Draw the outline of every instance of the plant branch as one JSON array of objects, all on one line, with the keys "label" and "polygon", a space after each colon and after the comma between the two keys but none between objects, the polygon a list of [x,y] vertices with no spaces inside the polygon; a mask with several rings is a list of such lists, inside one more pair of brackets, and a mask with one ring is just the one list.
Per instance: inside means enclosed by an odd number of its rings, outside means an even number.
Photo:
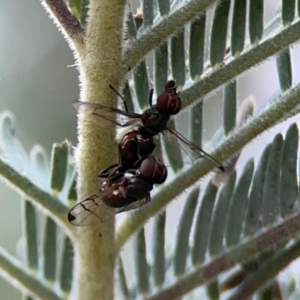
[{"label": "plant branch", "polygon": [[36,298],[48,300],[55,300],[66,299],[66,298],[56,294],[51,286],[47,286],[43,284],[39,279],[38,281],[36,274],[29,272],[21,262],[19,261],[8,253],[2,248],[0,248],[0,270],[1,276],[16,287],[20,291]]},{"label": "plant branch", "polygon": [[84,46],[84,30],[83,28],[75,16],[71,13],[66,4],[63,0],[43,0],[42,3],[45,8],[53,18],[58,28],[62,31],[65,36],[67,41],[73,43],[76,49],[79,54],[83,54]]},{"label": "plant branch", "polygon": [[[197,269],[188,275],[180,279],[174,284],[162,290],[155,295],[149,297],[147,300],[172,300],[185,295],[192,290],[207,282],[236,265],[245,261],[255,254],[260,254],[272,246],[283,242],[294,235],[299,235],[300,223],[300,214],[298,213],[292,217],[286,218],[281,224],[274,226],[251,240],[234,247],[210,262]],[[299,252],[299,249],[293,249],[290,255],[292,256]],[[242,297],[234,299],[246,299]]]},{"label": "plant branch", "polygon": [[61,228],[63,228],[72,240],[74,237],[74,231],[70,224],[68,223],[67,218],[68,209],[65,205],[61,203],[59,199],[40,189],[34,184],[25,176],[23,176],[10,166],[1,159],[0,160],[0,174],[7,183],[13,186],[13,189],[17,191],[20,195],[27,199],[32,201],[33,204],[44,210],[44,212],[59,224]]},{"label": "plant branch", "polygon": [[221,0],[197,0],[188,2],[183,6],[172,13],[167,17],[162,19],[158,24],[152,27],[149,31],[147,30],[135,41],[133,42],[125,52],[123,60],[123,64],[133,69],[144,56],[152,50],[158,47],[165,39],[179,31],[185,24],[191,21],[196,17],[200,17],[201,13],[205,12],[209,6],[216,2],[218,2]]},{"label": "plant branch", "polygon": [[278,52],[293,43],[297,42],[300,37],[299,33],[300,29],[300,21],[297,21],[296,23],[287,28],[282,29],[279,33],[272,37],[267,39],[256,46],[245,52],[239,57],[236,58],[231,62],[213,72],[183,91],[180,96],[183,104],[181,108],[188,108],[190,105],[195,104],[195,100],[199,99],[223,84],[231,80],[240,74]]},{"label": "plant branch", "polygon": [[[207,164],[204,160],[200,160],[187,170],[178,175],[173,181],[163,186],[152,199],[151,203],[141,208],[137,211],[130,213],[130,217],[121,225],[117,233],[117,246],[119,250],[133,233],[141,227],[148,219],[156,214],[161,210],[177,196],[183,191],[209,172],[212,167]],[[294,88],[283,93],[273,101],[269,108],[253,119],[242,128],[227,138],[220,146],[215,149],[211,155],[215,157],[220,161],[224,160],[235,153],[260,134],[277,123],[277,121],[293,108],[298,105],[300,94],[300,84]]]},{"label": "plant branch", "polygon": [[[300,241],[298,241],[288,249],[279,253],[278,255],[265,262],[259,269],[259,270],[253,273],[246,277],[246,278],[242,283],[228,299],[229,300],[233,300],[246,299],[263,287],[267,282],[273,278],[293,261],[298,258],[299,258],[300,254]],[[299,228],[298,231],[299,234]]]},{"label": "plant branch", "polygon": [[[89,4],[90,8],[86,34],[86,50],[84,58],[81,62],[80,74],[81,84],[81,98],[90,103],[99,103],[110,106],[114,106],[116,102],[116,94],[108,87],[111,85],[118,88],[127,70],[122,65],[123,21],[126,3],[124,0],[91,0]],[[95,226],[85,227],[79,227],[77,238],[74,244],[76,268],[74,274],[74,286],[77,299],[98,299],[109,300],[114,298],[114,245],[114,218]],[[78,199],[84,199],[98,190],[96,179],[100,170],[107,167],[116,161],[116,145],[114,132],[106,127],[98,126],[92,121],[92,117],[80,112],[78,116],[78,137],[79,143],[76,153],[76,160],[78,168],[77,186],[78,192]],[[105,214],[105,206],[101,210]],[[101,206],[97,211],[100,215]]]}]

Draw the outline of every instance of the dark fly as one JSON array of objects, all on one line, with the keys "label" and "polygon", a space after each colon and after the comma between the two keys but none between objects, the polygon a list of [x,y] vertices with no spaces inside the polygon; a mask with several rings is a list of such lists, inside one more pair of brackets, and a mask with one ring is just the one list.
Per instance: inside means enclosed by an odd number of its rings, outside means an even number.
[{"label": "dark fly", "polygon": [[[175,115],[181,110],[181,100],[176,90],[175,81],[171,80],[166,84],[165,89],[158,97],[155,106],[152,102],[153,88],[150,92],[149,99],[149,104],[150,108],[146,110],[141,114],[128,112],[127,106],[125,100],[118,94],[123,99],[125,106],[125,111],[115,108],[108,107],[100,104],[93,104],[85,102],[75,102],[74,105],[78,110],[82,110],[86,113],[98,117],[99,122],[98,123],[103,126],[107,126],[107,122],[112,123],[120,127],[127,127],[133,125],[137,126],[137,130],[132,131],[136,136],[139,135],[142,139],[137,139],[139,143],[134,143],[137,147],[134,151],[130,151],[133,156],[136,156],[127,165],[131,165],[133,161],[137,161],[137,156],[140,162],[146,157],[151,154],[155,146],[152,138],[159,133],[162,133],[164,137],[175,144],[179,144],[183,151],[189,156],[192,161],[199,158],[203,158],[221,171],[224,172],[224,167],[218,161],[192,142],[187,139],[177,131],[168,127],[167,125],[171,115]],[[126,156],[128,159],[130,155],[123,155],[127,152],[119,149],[119,165],[126,165]],[[147,140],[146,152],[140,151],[141,149],[139,145],[142,145]],[[124,147],[125,143],[121,142],[119,146]]]},{"label": "dark fly", "polygon": [[117,171],[118,167],[118,163],[111,166],[99,173],[98,178],[102,185],[102,186],[98,193],[89,197],[75,205],[68,213],[68,219],[71,224],[78,226],[82,226],[93,225],[108,220],[116,214],[138,208],[150,202],[151,198],[150,194],[154,184],[161,184],[167,179],[167,169],[164,164],[160,159],[153,156],[150,156],[143,160],[139,168],[135,169],[128,169],[124,173]]}]

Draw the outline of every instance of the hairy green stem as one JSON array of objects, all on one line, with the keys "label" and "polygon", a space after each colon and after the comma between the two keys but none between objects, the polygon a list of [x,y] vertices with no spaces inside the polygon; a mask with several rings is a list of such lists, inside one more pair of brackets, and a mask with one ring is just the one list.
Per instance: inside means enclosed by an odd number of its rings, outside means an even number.
[{"label": "hairy green stem", "polygon": [[259,270],[250,275],[245,279],[241,285],[237,287],[236,291],[227,300],[232,300],[247,299],[261,288],[265,286],[267,282],[273,278],[285,268],[292,262],[300,256],[300,240],[286,250],[282,251],[274,257],[264,263],[259,269]]},{"label": "hairy green stem", "polygon": [[[298,235],[300,227],[300,215],[299,213],[291,217],[287,218],[280,224],[272,227],[251,240],[243,243],[228,250],[224,254],[217,257],[210,262],[200,267],[188,275],[180,279],[174,284],[160,291],[156,294],[147,298],[147,300],[172,300],[185,295],[192,290],[211,280],[225,271],[246,260],[255,254],[259,254],[266,250],[272,246],[285,241],[293,235]],[[295,257],[299,252],[299,245],[290,249],[289,258]],[[283,259],[283,258],[280,254],[282,267],[286,265],[289,260],[288,258]],[[233,298],[236,299],[246,299],[245,297]]]},{"label": "hairy green stem", "polygon": [[36,273],[28,271],[20,262],[4,250],[5,249],[0,248],[0,271],[3,277],[4,278],[22,292],[27,294],[35,298],[47,300],[62,300],[66,298],[59,295],[55,293],[50,285],[48,286],[42,283],[42,281],[37,278]]},{"label": "hairy green stem", "polygon": [[64,0],[44,0],[41,2],[50,15],[54,19],[56,26],[57,24],[58,29],[62,31],[66,38],[67,42],[70,42],[71,48],[75,48],[78,55],[83,54],[85,44],[84,41],[84,30],[75,16],[71,13],[66,4]]},{"label": "hairy green stem", "polygon": [[181,94],[181,98],[183,103],[182,108],[186,108],[195,103],[195,100],[199,99],[223,84],[231,80],[240,74],[278,52],[293,43],[297,42],[299,40],[300,22],[299,21],[289,27],[283,29],[271,38],[268,38],[256,46],[248,50],[238,57],[221,68],[218,69],[186,89]]},{"label": "hairy green stem", "polygon": [[61,203],[59,199],[51,195],[44,191],[39,188],[29,180],[26,176],[22,176],[19,172],[14,169],[2,160],[0,158],[0,174],[3,178],[9,184],[21,195],[25,198],[30,200],[39,207],[48,215],[60,225],[60,227],[64,229],[71,239],[74,239],[74,230],[71,226],[67,220],[67,215],[68,209],[65,205]]},{"label": "hairy green stem", "polygon": [[[122,27],[126,0],[91,0],[86,36],[86,51],[81,63],[80,73],[82,86],[81,97],[85,102],[99,103],[114,107],[116,102],[116,96],[108,86],[111,85],[118,88],[123,79],[125,72],[121,62],[123,36]],[[109,221],[102,223],[98,226],[78,227],[78,235],[74,245],[75,253],[74,284],[76,298],[81,300],[98,299],[109,300],[113,299],[114,289],[114,220],[112,217]],[[78,167],[78,178],[77,182],[78,194],[78,199],[81,200],[98,191],[96,178],[100,170],[107,167],[116,161],[116,145],[113,125],[109,128],[98,126],[91,119],[92,117],[79,112],[78,129],[79,144],[76,153],[76,159]]]},{"label": "hairy green stem", "polygon": [[187,3],[180,8],[176,10],[172,13],[166,18],[162,19],[159,23],[151,28],[151,30],[146,30],[136,41],[131,44],[125,53],[123,60],[123,64],[133,69],[143,57],[152,50],[156,48],[164,41],[170,36],[178,32],[187,23],[198,17],[207,10],[208,7],[214,3],[221,0],[194,0]]}]

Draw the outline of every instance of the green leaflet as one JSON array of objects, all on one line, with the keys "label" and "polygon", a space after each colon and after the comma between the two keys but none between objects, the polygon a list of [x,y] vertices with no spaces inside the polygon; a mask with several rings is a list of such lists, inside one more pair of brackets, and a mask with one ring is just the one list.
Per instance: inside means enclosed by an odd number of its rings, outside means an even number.
[{"label": "green leaflet", "polygon": [[120,288],[122,293],[124,297],[125,298],[129,298],[129,293],[127,284],[125,275],[123,266],[122,259],[120,256],[118,259],[118,275]]},{"label": "green leaflet", "polygon": [[203,262],[206,254],[209,237],[208,233],[209,233],[211,225],[211,220],[216,196],[218,189],[214,184],[210,181],[207,186],[202,197],[201,204],[198,210],[196,219],[195,220],[195,227],[191,257],[193,265],[199,264]]},{"label": "green leaflet", "polygon": [[233,11],[231,29],[231,52],[232,56],[234,56],[238,55],[243,51],[244,47],[245,40],[246,18],[246,7],[247,1],[245,0],[234,0]]},{"label": "green leaflet", "polygon": [[168,47],[167,43],[164,43],[158,47],[154,53],[154,75],[153,73],[155,90],[157,96],[159,96],[165,88],[165,86],[168,80]]},{"label": "green leaflet", "polygon": [[211,222],[208,247],[209,253],[212,256],[219,254],[222,250],[223,246],[223,238],[229,209],[230,201],[232,197],[234,189],[236,178],[236,173],[234,170],[227,182],[223,185],[218,194],[211,221]]},{"label": "green leaflet", "polygon": [[202,14],[201,17],[192,22],[190,26],[189,50],[189,63],[190,75],[193,80],[202,74],[204,66],[204,57],[205,35],[206,14]]},{"label": "green leaflet", "polygon": [[153,22],[154,10],[153,5],[153,1],[151,0],[143,0],[143,23],[145,27],[151,27],[151,26]]},{"label": "green leaflet", "polygon": [[189,246],[189,239],[191,228],[193,221],[196,208],[198,202],[199,192],[200,192],[199,188],[195,188],[195,189],[191,191],[187,198],[178,226],[177,235],[175,244],[174,257],[174,275],[178,277],[184,274],[186,266]]},{"label": "green leaflet", "polygon": [[236,81],[235,80],[226,85],[223,89],[223,94],[222,98],[223,106],[223,124],[224,130],[226,135],[233,129],[235,128],[236,122],[237,100],[236,98],[237,96],[236,85]]},{"label": "green leaflet", "polygon": [[286,90],[292,86],[292,72],[291,61],[290,50],[288,49],[277,54],[276,59],[277,70],[279,79],[280,86],[282,91]]},{"label": "green leaflet", "polygon": [[60,285],[61,289],[65,292],[69,292],[71,289],[73,277],[73,262],[74,252],[73,245],[70,240],[69,238],[64,236],[63,239],[62,252],[59,266],[60,268],[59,273],[60,271],[59,277]]},{"label": "green leaflet", "polygon": [[69,154],[69,150],[70,144],[66,141],[60,144],[54,144],[53,147],[51,155],[51,187],[54,193],[55,194],[59,193],[62,189],[64,185],[67,172],[68,158]]},{"label": "green leaflet", "polygon": [[254,166],[254,162],[251,158],[246,164],[243,169],[235,187],[233,195],[231,199],[226,227],[225,231],[225,235],[226,245],[228,247],[232,246],[238,243],[242,232],[242,228],[245,217],[246,210],[246,206],[248,201],[248,192],[250,185],[252,177]]},{"label": "green leaflet", "polygon": [[68,0],[69,6],[72,13],[79,21],[81,24],[81,25],[85,27],[87,19],[88,11],[89,0]]},{"label": "green leaflet", "polygon": [[137,233],[134,238],[134,251],[135,265],[135,269],[137,276],[137,280],[138,290],[143,294],[149,291],[149,268],[147,260],[146,251],[146,245],[144,228],[141,228]]},{"label": "green leaflet", "polygon": [[282,159],[281,164],[281,170],[280,193],[279,205],[280,213],[282,218],[294,212],[295,208],[294,207],[298,200],[298,190],[297,167],[298,143],[299,133],[297,125],[294,122],[289,128],[286,135],[283,147]]},{"label": "green leaflet", "polygon": [[129,11],[127,15],[126,22],[126,34],[127,38],[131,39],[136,37],[137,31],[136,24],[133,16],[131,7],[130,3],[128,3]]},{"label": "green leaflet", "polygon": [[262,215],[262,222],[264,226],[268,225],[276,220],[279,214],[280,179],[280,173],[282,157],[283,149],[283,138],[280,133],[275,136],[272,145],[269,155],[265,175],[265,179],[263,188]]},{"label": "green leaflet", "polygon": [[189,133],[189,137],[190,141],[197,145],[197,146],[202,147],[202,140],[203,120],[203,101],[200,101],[200,102],[190,108],[190,112]]},{"label": "green leaflet", "polygon": [[153,266],[153,273],[154,281],[156,286],[161,287],[163,284],[165,280],[165,268],[166,270],[165,261],[165,234],[166,216],[166,212],[164,211],[157,216],[154,221],[154,225],[152,238],[153,248],[153,255],[154,259]]},{"label": "green leaflet", "polygon": [[206,290],[207,295],[210,300],[218,300],[220,296],[219,285],[219,284],[218,280],[213,280],[207,285]]},{"label": "green leaflet", "polygon": [[170,0],[158,0],[158,5],[161,16],[165,16],[165,15],[169,14],[170,8]]},{"label": "green leaflet", "polygon": [[262,225],[260,219],[262,210],[263,194],[263,190],[265,179],[265,174],[267,166],[270,151],[272,144],[268,144],[264,149],[257,166],[253,177],[251,186],[249,192],[249,199],[247,208],[246,215],[244,230],[244,234],[245,236],[254,234]]},{"label": "green leaflet", "polygon": [[56,268],[57,254],[56,256],[57,250],[57,226],[51,218],[47,217],[45,219],[45,223],[43,235],[43,256],[44,260],[43,271],[44,277],[48,280],[52,282],[54,282],[56,278]]},{"label": "green leaflet", "polygon": [[24,235],[26,246],[25,248],[26,262],[29,268],[36,270],[38,270],[39,264],[38,243],[37,238],[38,234],[37,229],[37,225],[36,210],[32,203],[25,199],[22,199],[22,206],[23,226]]},{"label": "green leaflet", "polygon": [[225,53],[227,36],[228,22],[229,13],[230,5],[230,0],[223,0],[220,4],[215,6],[212,23],[210,36],[209,57],[212,68],[219,66],[223,61]]},{"label": "green leaflet", "polygon": [[148,79],[147,68],[145,60],[143,60],[136,68],[135,73],[134,71],[133,78],[134,84],[137,101],[141,109],[144,109],[145,107],[149,107],[148,101],[149,95],[149,84]]},{"label": "green leaflet", "polygon": [[263,6],[264,2],[263,0],[249,0],[249,33],[251,44],[256,44],[261,40],[263,32],[263,25],[264,5]]},{"label": "green leaflet", "polygon": [[172,76],[175,81],[176,81],[177,87],[183,87],[183,86],[185,82],[185,73],[186,69],[185,62],[185,49],[184,45],[185,39],[185,30],[183,29],[173,37],[171,38],[170,47],[170,52],[171,70]]},{"label": "green leaflet", "polygon": [[281,10],[282,8],[281,14],[283,25],[286,26],[291,25],[289,24],[293,22],[294,19],[296,6],[295,8],[295,0],[283,0],[281,4]]}]

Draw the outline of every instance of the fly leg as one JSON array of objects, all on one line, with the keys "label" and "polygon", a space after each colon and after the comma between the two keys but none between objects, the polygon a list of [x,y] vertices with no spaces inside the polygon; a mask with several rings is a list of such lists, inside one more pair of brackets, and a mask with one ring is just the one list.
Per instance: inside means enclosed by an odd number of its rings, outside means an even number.
[{"label": "fly leg", "polygon": [[150,89],[149,94],[149,101],[148,99],[149,103],[149,105],[152,109],[153,106],[152,101],[153,93],[153,89]]},{"label": "fly leg", "polygon": [[[91,114],[97,116],[101,118],[117,125],[123,128],[126,127],[130,126],[133,123],[129,121],[125,123],[121,123],[116,121],[117,120],[113,120],[109,118],[104,115],[99,114],[99,113],[94,112]],[[95,110],[96,112],[96,109]]]},{"label": "fly leg", "polygon": [[124,107],[126,112],[129,113],[128,106],[126,101],[124,97],[122,97],[122,95],[111,85],[108,86],[123,100]]}]

